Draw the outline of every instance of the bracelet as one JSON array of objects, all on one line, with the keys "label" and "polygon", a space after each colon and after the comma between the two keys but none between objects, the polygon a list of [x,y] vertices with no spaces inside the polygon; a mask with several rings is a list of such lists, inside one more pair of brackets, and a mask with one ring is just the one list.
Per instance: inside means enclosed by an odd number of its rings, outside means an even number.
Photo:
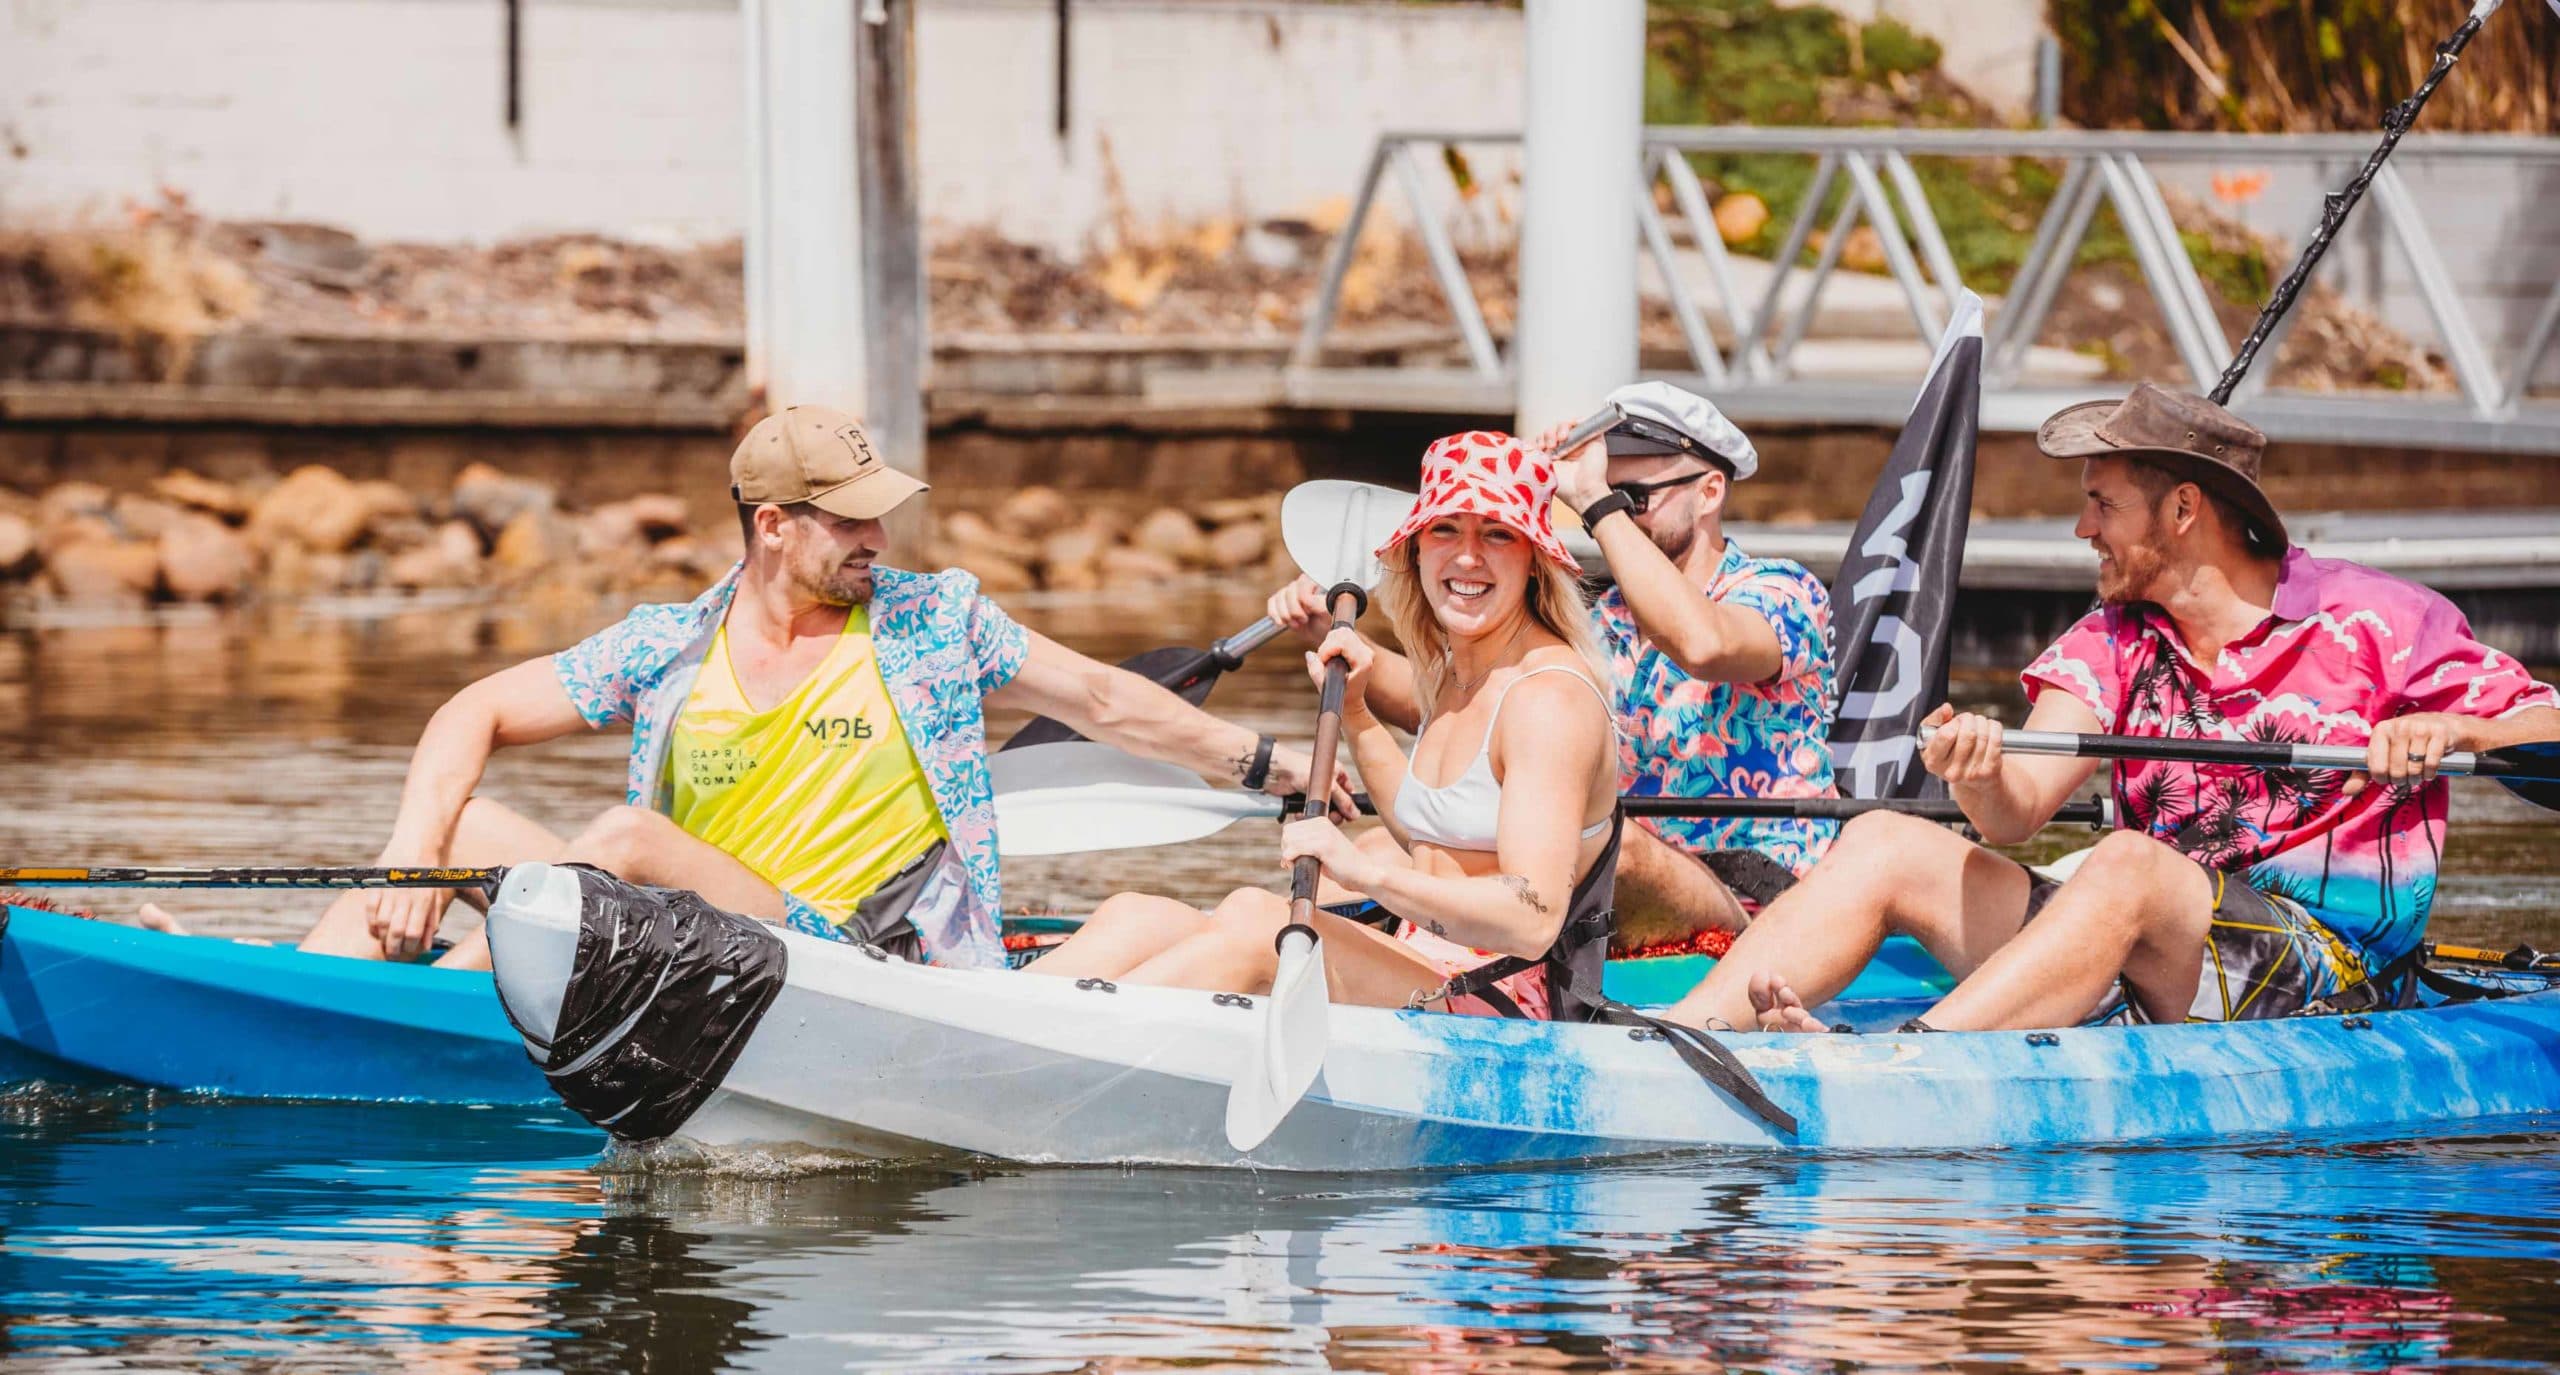
[{"label": "bracelet", "polygon": [[1256,748],[1250,764],[1241,779],[1241,786],[1248,791],[1262,791],[1268,782],[1273,754],[1276,747],[1276,740],[1268,734],[1258,735]]},{"label": "bracelet", "polygon": [[1610,514],[1617,512],[1625,512],[1633,519],[1633,501],[1625,492],[1613,490],[1578,513],[1586,530],[1595,530],[1598,522]]}]

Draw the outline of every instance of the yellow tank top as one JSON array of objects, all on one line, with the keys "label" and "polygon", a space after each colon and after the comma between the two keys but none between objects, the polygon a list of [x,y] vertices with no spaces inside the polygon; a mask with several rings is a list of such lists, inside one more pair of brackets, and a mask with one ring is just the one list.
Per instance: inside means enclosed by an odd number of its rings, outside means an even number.
[{"label": "yellow tank top", "polygon": [[838,924],[849,918],[860,900],[949,834],[878,671],[865,608],[856,607],[822,664],[784,700],[759,712],[749,704],[734,669],[724,624],[672,729],[669,759],[673,799],[670,816],[685,831],[728,852],[775,886],[797,896]]}]

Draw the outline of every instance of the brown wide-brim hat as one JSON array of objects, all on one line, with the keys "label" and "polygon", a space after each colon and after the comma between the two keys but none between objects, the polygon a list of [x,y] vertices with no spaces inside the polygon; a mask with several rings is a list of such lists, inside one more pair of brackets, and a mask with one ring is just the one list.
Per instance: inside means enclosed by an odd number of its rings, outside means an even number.
[{"label": "brown wide-brim hat", "polygon": [[2212,400],[2141,383],[2122,402],[2102,401],[2073,405],[2048,418],[2037,434],[2038,447],[2052,459],[2071,459],[2122,456],[2173,460],[2188,476],[2243,511],[2280,550],[2290,543],[2283,521],[2257,481],[2267,440],[2264,434]]},{"label": "brown wide-brim hat", "polygon": [[820,406],[795,406],[760,420],[740,443],[731,460],[732,497],[744,504],[809,505],[849,520],[879,519],[914,496],[929,490],[928,484],[887,464],[872,448],[857,418],[844,412]]}]

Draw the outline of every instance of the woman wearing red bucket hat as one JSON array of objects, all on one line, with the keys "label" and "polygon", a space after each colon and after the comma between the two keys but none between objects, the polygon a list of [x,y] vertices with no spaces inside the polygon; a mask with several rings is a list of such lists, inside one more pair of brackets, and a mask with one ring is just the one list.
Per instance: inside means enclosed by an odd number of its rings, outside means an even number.
[{"label": "woman wearing red bucket hat", "polygon": [[[1548,520],[1557,477],[1551,460],[1505,434],[1477,431],[1441,438],[1425,452],[1422,489],[1408,518],[1377,552],[1387,570],[1377,598],[1418,669],[1427,715],[1410,757],[1368,710],[1363,692],[1376,649],[1354,630],[1336,630],[1307,661],[1319,683],[1331,658],[1348,665],[1343,732],[1387,829],[1357,843],[1324,819],[1294,822],[1282,833],[1282,861],[1315,856],[1326,876],[1319,921],[1333,998],[1344,1002],[1538,1018],[1583,1016],[1587,1009],[1564,995],[1579,963],[1594,989],[1606,938],[1617,847],[1615,746],[1603,659],[1570,557]],[[1105,902],[1077,936],[1029,968],[1039,973],[1259,993],[1274,974],[1274,937],[1289,915],[1284,894],[1244,888],[1207,914],[1171,899],[1127,893]]]}]

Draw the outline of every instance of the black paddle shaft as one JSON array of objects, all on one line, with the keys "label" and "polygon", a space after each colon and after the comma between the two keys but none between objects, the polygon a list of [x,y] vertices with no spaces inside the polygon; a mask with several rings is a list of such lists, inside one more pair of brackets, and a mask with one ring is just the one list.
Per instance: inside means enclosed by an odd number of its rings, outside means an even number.
[{"label": "black paddle shaft", "polygon": [[0,868],[0,886],[45,887],[281,888],[302,889],[401,888],[481,888],[494,891],[505,878],[505,868],[280,867],[152,868],[130,867],[34,867]]},{"label": "black paddle shaft", "polygon": [[[1302,819],[1312,819],[1326,814],[1340,742],[1342,705],[1346,690],[1347,664],[1339,657],[1328,661],[1311,755],[1310,775]],[[1292,924],[1305,925],[1311,921],[1321,864],[1312,856],[1305,856],[1294,862],[1292,877]],[[1367,591],[1356,582],[1342,582],[1326,594],[1335,629],[1350,629],[1366,608]]]}]

